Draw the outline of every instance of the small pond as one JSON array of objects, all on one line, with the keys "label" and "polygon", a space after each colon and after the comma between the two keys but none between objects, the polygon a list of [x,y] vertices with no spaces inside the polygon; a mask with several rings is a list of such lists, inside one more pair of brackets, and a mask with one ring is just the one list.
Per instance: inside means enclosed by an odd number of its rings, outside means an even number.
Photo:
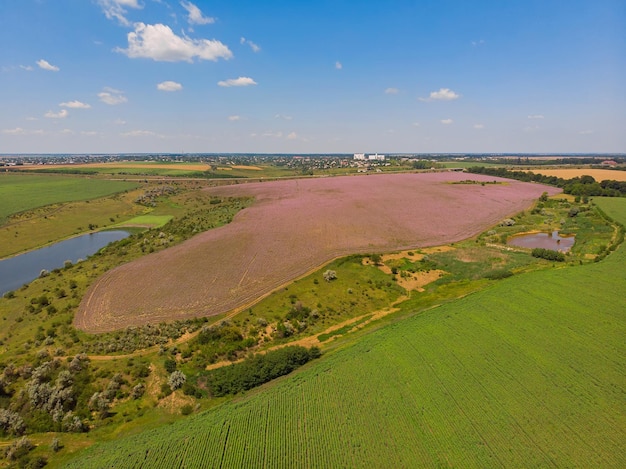
[{"label": "small pond", "polygon": [[529,248],[541,248],[564,252],[568,252],[574,244],[575,240],[575,236],[560,236],[557,230],[551,233],[539,232],[541,233],[532,233],[517,235],[510,238],[507,242],[507,244],[520,247]]},{"label": "small pond", "polygon": [[50,271],[57,268],[62,268],[67,260],[75,263],[80,259],[85,259],[110,243],[126,238],[131,233],[121,230],[113,230],[86,234],[56,243],[52,245],[0,261],[0,296],[9,291],[15,290],[37,278],[43,269]]}]

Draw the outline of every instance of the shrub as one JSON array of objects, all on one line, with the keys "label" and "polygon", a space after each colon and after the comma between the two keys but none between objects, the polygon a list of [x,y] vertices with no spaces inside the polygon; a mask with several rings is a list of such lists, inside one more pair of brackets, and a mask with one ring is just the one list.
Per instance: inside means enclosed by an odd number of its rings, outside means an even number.
[{"label": "shrub", "polygon": [[323,273],[323,277],[325,281],[329,282],[336,279],[337,277],[336,271],[332,270],[327,270]]},{"label": "shrub", "polygon": [[186,375],[182,371],[176,370],[170,374],[168,380],[168,384],[172,391],[178,389],[184,385],[186,381]]},{"label": "shrub", "polygon": [[565,260],[565,256],[562,252],[541,248],[534,248],[531,253],[532,257],[541,258],[551,261],[564,262]]}]

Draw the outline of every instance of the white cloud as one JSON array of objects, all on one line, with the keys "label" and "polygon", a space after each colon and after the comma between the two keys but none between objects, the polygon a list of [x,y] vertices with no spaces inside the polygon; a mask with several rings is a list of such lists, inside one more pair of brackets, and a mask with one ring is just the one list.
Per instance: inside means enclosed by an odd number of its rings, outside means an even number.
[{"label": "white cloud", "polygon": [[32,71],[35,69],[32,66],[28,65],[29,66],[20,65],[19,68],[26,71]]},{"label": "white cloud", "polygon": [[81,131],[80,134],[86,136],[95,136],[99,135],[99,132],[95,131]]},{"label": "white cloud", "polygon": [[445,101],[449,101],[458,99],[462,95],[460,95],[453,91],[447,88],[441,88],[440,90],[431,92],[428,98],[418,98],[422,101],[438,101],[436,100]]},{"label": "white cloud", "polygon": [[239,77],[235,79],[229,79],[218,82],[218,85],[224,87],[238,87],[256,85],[258,84],[251,78],[247,77]]},{"label": "white cloud", "polygon": [[124,120],[120,118],[119,118],[112,122],[116,125],[125,125],[127,122]]},{"label": "white cloud", "polygon": [[544,116],[540,114],[535,114],[537,115],[528,115],[528,119],[544,119]]},{"label": "white cloud", "polygon": [[57,72],[61,69],[60,68],[51,64],[45,60],[44,59],[40,59],[40,60],[36,62],[39,67],[45,70]]},{"label": "white cloud", "polygon": [[293,119],[293,117],[288,115],[277,114],[273,117],[276,119],[280,119],[287,120],[289,121]]},{"label": "white cloud", "polygon": [[241,117],[238,115],[230,115],[232,116],[228,116],[228,120],[231,121],[237,121],[241,120]]},{"label": "white cloud", "polygon": [[244,37],[241,37],[240,42],[240,44],[248,44],[252,50],[252,51],[256,53],[260,51],[262,49],[258,45],[250,40],[248,40]]},{"label": "white cloud", "polygon": [[3,129],[2,132],[3,134],[14,135],[22,135],[26,134],[26,132],[23,128],[17,127],[18,128],[10,129]]},{"label": "white cloud", "polygon": [[72,101],[60,103],[60,106],[75,109],[87,109],[91,108],[91,105],[75,100],[73,101]]},{"label": "white cloud", "polygon": [[390,87],[386,89],[385,90],[385,94],[397,94],[399,93],[399,89],[398,88]]},{"label": "white cloud", "polygon": [[442,119],[440,122],[445,125],[448,125],[453,123],[453,120],[449,118],[447,119]]},{"label": "white cloud", "polygon": [[36,121],[39,119],[36,117],[30,116],[25,118],[27,119],[25,120],[30,121]]},{"label": "white cloud", "polygon": [[127,12],[126,8],[140,9],[143,7],[138,2],[138,0],[97,0],[105,15],[109,19],[116,19],[121,24],[125,26],[130,26],[130,23],[125,16]]},{"label": "white cloud", "polygon": [[164,136],[156,133],[152,131],[142,130],[134,130],[132,131],[126,132],[119,135],[121,135],[127,137],[153,137],[164,138]]},{"label": "white cloud", "polygon": [[481,40],[471,42],[472,46],[477,47],[477,46],[481,46],[485,44],[485,41],[483,39],[479,39]]},{"label": "white cloud", "polygon": [[197,6],[192,3],[188,1],[181,1],[181,4],[188,13],[188,22],[191,24],[196,24],[200,25],[211,24],[215,22],[215,18],[203,16],[202,12]]},{"label": "white cloud", "polygon": [[73,135],[75,132],[73,130],[69,129],[65,128],[67,129],[63,129],[60,133],[63,135]]},{"label": "white cloud", "polygon": [[63,109],[57,113],[55,113],[52,111],[48,111],[44,116],[47,118],[52,118],[56,119],[65,118],[68,116],[68,111],[65,109]]},{"label": "white cloud", "polygon": [[182,37],[175,34],[170,27],[162,24],[147,25],[143,23],[135,23],[133,32],[127,33],[128,49],[117,48],[116,51],[121,52],[131,58],[149,58],[156,61],[175,62],[182,61],[193,62],[193,59],[217,61],[219,58],[228,59],[234,56],[227,46],[217,40],[197,39],[192,39],[186,36]]},{"label": "white cloud", "polygon": [[157,85],[157,89],[161,91],[165,91],[169,92],[178,91],[182,89],[183,88],[181,84],[173,81],[165,81]]},{"label": "white cloud", "polygon": [[280,131],[276,132],[266,132],[260,135],[263,137],[267,137],[280,138],[283,136],[283,133]]},{"label": "white cloud", "polygon": [[339,70],[341,70],[343,67],[342,63],[338,61],[336,61],[335,64],[335,68]]},{"label": "white cloud", "polygon": [[483,129],[485,127],[484,124],[474,124],[473,127],[475,129]]},{"label": "white cloud", "polygon": [[297,135],[296,132],[291,132],[285,137],[289,140],[293,140],[297,139]]},{"label": "white cloud", "polygon": [[101,101],[109,105],[115,105],[124,103],[128,101],[126,97],[124,96],[122,91],[107,87],[106,87],[101,93],[97,94]]}]

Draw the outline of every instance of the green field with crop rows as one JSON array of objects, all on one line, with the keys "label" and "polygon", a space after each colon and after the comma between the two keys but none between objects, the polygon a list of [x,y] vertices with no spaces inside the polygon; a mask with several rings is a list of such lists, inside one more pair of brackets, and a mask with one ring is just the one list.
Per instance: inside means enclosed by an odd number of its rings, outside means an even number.
[{"label": "green field with crop rows", "polygon": [[61,177],[57,175],[36,175],[26,174],[0,173],[0,225],[9,215],[42,206],[57,203],[93,199],[138,187],[136,183],[79,177]]},{"label": "green field with crop rows", "polygon": [[[295,374],[265,386],[241,398],[175,424],[108,443],[97,444],[68,466],[77,468],[98,467],[192,468],[225,467],[329,467],[626,467],[626,253],[623,245],[601,262],[513,276],[485,290],[392,324],[327,354]],[[598,200],[604,211],[622,223],[626,222],[626,199]]]}]

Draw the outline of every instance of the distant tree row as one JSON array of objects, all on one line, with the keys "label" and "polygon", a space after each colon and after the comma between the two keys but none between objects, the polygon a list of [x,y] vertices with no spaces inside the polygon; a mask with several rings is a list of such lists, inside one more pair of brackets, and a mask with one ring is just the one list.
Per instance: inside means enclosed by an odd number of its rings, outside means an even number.
[{"label": "distant tree row", "polygon": [[472,167],[467,170],[472,173],[514,179],[526,182],[537,182],[562,188],[564,193],[579,196],[598,196],[619,197],[626,196],[626,181],[606,180],[598,182],[591,176],[587,175],[570,179],[566,179],[554,176],[533,173],[532,171],[512,171],[505,168],[479,167]]},{"label": "distant tree row", "polygon": [[299,346],[288,346],[262,354],[258,354],[241,362],[226,367],[218,368],[209,372],[206,384],[212,396],[223,396],[229,394],[235,394],[255,387],[274,379],[287,374],[313,359],[318,358],[321,354],[319,348],[313,347],[309,349]]}]

